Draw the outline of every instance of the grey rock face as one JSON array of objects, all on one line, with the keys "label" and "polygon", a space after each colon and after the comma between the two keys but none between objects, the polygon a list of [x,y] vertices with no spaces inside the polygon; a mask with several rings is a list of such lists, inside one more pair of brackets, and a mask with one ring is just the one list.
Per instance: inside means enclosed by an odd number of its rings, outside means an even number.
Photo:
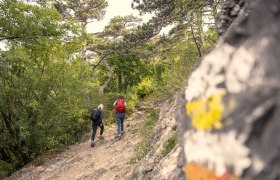
[{"label": "grey rock face", "polygon": [[[224,8],[222,13],[227,14],[221,27],[224,35],[213,50],[205,56],[197,68],[190,76],[185,93],[179,98],[177,108],[176,117],[179,129],[178,130],[179,142],[184,150],[185,164],[197,164],[205,167],[214,172],[217,177],[228,175],[236,177],[242,177],[257,180],[273,180],[280,179],[280,88],[280,45],[280,4],[278,0],[249,0],[243,1],[227,0],[226,4],[228,9]],[[186,113],[186,104],[189,108]],[[228,19],[226,17],[234,17]]]},{"label": "grey rock face", "polygon": [[242,9],[245,9],[245,5],[244,0],[228,0],[223,3],[222,8],[219,14],[218,21],[218,34],[220,35],[224,34],[229,27],[234,21],[235,20]]}]

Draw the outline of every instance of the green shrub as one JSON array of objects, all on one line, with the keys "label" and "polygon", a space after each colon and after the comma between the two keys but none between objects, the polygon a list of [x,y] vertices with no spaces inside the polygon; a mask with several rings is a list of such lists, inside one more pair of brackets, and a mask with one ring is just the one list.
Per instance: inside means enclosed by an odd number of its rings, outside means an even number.
[{"label": "green shrub", "polygon": [[1,179],[7,176],[12,173],[14,169],[12,164],[10,164],[1,160],[0,161],[0,179]]},{"label": "green shrub", "polygon": [[162,151],[161,152],[161,153],[163,157],[167,155],[175,146],[177,142],[176,137],[175,133],[174,135],[173,133],[172,136],[164,142]]},{"label": "green shrub", "polygon": [[138,84],[137,93],[137,94],[140,98],[144,98],[146,96],[150,94],[154,91],[154,83],[151,79],[145,78],[142,82]]}]

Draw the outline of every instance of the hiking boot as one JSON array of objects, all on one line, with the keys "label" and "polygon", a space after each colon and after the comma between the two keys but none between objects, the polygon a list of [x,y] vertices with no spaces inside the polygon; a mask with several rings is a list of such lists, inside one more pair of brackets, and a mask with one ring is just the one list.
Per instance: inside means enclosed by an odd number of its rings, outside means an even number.
[{"label": "hiking boot", "polygon": [[121,135],[118,135],[118,140],[120,140],[121,139]]},{"label": "hiking boot", "polygon": [[122,131],[121,133],[122,135],[125,134],[125,131]]},{"label": "hiking boot", "polygon": [[100,140],[104,140],[105,139],[103,135],[100,135],[99,138]]},{"label": "hiking boot", "polygon": [[121,139],[121,135],[116,135],[115,138],[116,139],[120,140]]},{"label": "hiking boot", "polygon": [[95,145],[93,141],[92,141],[90,145],[92,147],[96,146]]}]

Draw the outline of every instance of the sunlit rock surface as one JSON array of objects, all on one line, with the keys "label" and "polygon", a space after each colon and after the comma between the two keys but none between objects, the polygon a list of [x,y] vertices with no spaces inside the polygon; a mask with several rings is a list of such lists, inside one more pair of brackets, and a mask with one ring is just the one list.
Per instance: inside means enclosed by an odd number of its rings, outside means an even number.
[{"label": "sunlit rock surface", "polygon": [[207,177],[216,179],[245,178],[257,180],[275,180],[280,179],[280,100],[279,92],[280,88],[280,6],[279,0],[250,0],[240,1],[228,0],[224,5],[230,5],[229,9],[224,6],[223,11],[228,10],[229,19],[232,20],[231,25],[225,28],[226,30],[214,49],[207,55],[202,60],[195,70],[191,74],[185,91],[178,101],[177,119],[178,125],[178,139],[184,153],[185,165],[181,170],[185,172],[187,179],[196,179]]}]

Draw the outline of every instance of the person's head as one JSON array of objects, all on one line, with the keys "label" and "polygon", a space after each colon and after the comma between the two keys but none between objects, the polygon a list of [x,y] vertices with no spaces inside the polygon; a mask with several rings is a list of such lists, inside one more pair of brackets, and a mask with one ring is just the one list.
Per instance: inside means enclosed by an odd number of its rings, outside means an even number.
[{"label": "person's head", "polygon": [[119,97],[120,99],[124,99],[124,98],[121,94]]},{"label": "person's head", "polygon": [[103,110],[104,107],[103,104],[99,104],[98,107],[98,109]]}]

